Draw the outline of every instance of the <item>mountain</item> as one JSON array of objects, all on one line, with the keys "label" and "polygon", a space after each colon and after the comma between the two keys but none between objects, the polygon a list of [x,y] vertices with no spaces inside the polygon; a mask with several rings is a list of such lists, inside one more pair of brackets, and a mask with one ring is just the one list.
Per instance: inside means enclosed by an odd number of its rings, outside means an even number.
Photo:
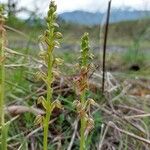
[{"label": "mountain", "polygon": [[[106,13],[97,12],[93,13],[79,10],[80,11],[65,12],[59,15],[59,17],[66,21],[66,22],[70,22],[79,24],[88,25],[96,25],[102,23],[102,22],[105,18],[106,17]],[[129,9],[126,10],[122,9],[113,9],[111,12],[110,18],[110,22],[112,23],[117,22],[131,20],[135,20],[145,18],[146,16],[150,17],[150,11],[131,10]]]},{"label": "mountain", "polygon": [[78,24],[93,25],[98,24],[100,23],[102,18],[102,14],[98,12],[94,13],[82,11],[75,11],[71,12],[66,12],[59,15],[59,17],[66,21],[67,22],[78,23]]}]

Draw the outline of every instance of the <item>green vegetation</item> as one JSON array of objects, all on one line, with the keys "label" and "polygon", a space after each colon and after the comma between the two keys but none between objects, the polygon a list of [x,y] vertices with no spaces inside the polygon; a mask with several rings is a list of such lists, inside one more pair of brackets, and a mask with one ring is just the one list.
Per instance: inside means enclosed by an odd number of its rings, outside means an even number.
[{"label": "green vegetation", "polygon": [[3,7],[1,4],[0,9],[0,118],[1,134],[1,139],[0,148],[4,150],[7,150],[7,126],[5,124],[5,117],[4,112],[5,100],[4,102],[5,98],[5,68],[4,64],[5,58],[4,48],[5,38],[5,31],[4,27],[5,19],[3,15]]},{"label": "green vegetation", "polygon": [[[101,96],[101,65],[102,60],[100,48],[102,47],[103,39],[103,27],[97,26],[80,26],[65,22],[56,17],[56,5],[51,2],[46,20],[46,23],[40,23],[39,19],[37,24],[21,20],[14,16],[9,17],[5,27],[4,22],[0,21],[1,30],[4,26],[7,32],[6,37],[0,36],[0,58],[0,127],[1,134],[0,139],[1,149],[20,150],[29,150],[33,149],[38,150],[80,150],[117,149],[124,150],[126,149],[149,150],[149,133],[150,129],[149,112],[149,98],[150,92],[149,88],[150,80],[150,65],[149,38],[150,36],[149,19],[145,19],[138,21],[130,21],[110,24],[109,31],[106,64],[107,71],[105,97]],[[138,72],[131,68],[135,65],[139,67]],[[90,50],[92,50],[94,57],[90,54]],[[60,24],[59,29],[56,21]],[[0,20],[4,17],[1,14]],[[79,37],[82,37],[81,42]],[[6,134],[8,129],[8,135]]]}]

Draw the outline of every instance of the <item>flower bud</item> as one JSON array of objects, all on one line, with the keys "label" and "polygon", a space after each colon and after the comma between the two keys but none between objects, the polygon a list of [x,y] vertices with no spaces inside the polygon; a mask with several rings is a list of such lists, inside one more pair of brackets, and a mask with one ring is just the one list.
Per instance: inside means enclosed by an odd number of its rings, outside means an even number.
[{"label": "flower bud", "polygon": [[62,34],[60,32],[56,32],[54,35],[55,38],[60,39],[62,38]]}]

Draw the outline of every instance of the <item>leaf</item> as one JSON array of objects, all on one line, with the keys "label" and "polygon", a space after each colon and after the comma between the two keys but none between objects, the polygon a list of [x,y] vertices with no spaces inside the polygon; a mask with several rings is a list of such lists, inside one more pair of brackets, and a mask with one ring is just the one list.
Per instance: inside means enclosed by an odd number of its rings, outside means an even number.
[{"label": "leaf", "polygon": [[60,32],[56,32],[55,31],[54,36],[56,39],[61,39],[63,37],[61,33]]},{"label": "leaf", "polygon": [[94,122],[93,118],[88,117],[87,122],[87,129],[90,130],[94,128]]},{"label": "leaf", "polygon": [[60,77],[60,72],[54,69],[53,68],[53,72],[52,70],[54,77]]},{"label": "leaf", "polygon": [[63,109],[63,107],[59,100],[55,100],[52,104],[52,110],[55,108]]},{"label": "leaf", "polygon": [[88,104],[91,105],[99,107],[99,105],[92,99],[88,99]]},{"label": "leaf", "polygon": [[47,37],[45,37],[45,41],[48,46],[50,46],[51,42]]},{"label": "leaf", "polygon": [[48,104],[46,100],[44,100],[42,101],[42,105],[47,111],[48,105]]},{"label": "leaf", "polygon": [[73,103],[73,104],[76,108],[78,112],[79,109],[79,112],[82,108],[81,102],[79,100],[75,100]]},{"label": "leaf", "polygon": [[36,73],[36,79],[38,80],[42,79],[46,84],[46,74],[42,71],[40,71]]},{"label": "leaf", "polygon": [[42,104],[42,105],[46,110],[47,106],[47,102],[43,96],[40,96],[37,101],[37,104]]},{"label": "leaf", "polygon": [[64,61],[62,60],[64,59],[59,58],[55,58],[55,61],[56,65],[62,65]]},{"label": "leaf", "polygon": [[35,125],[40,125],[38,124],[42,125],[43,121],[43,116],[39,115],[37,115],[34,121]]},{"label": "leaf", "polygon": [[59,28],[59,25],[57,23],[53,23],[53,26]]},{"label": "leaf", "polygon": [[60,44],[58,41],[54,41],[54,44],[55,48],[59,48]]},{"label": "leaf", "polygon": [[3,63],[6,58],[7,57],[0,57],[0,64]]}]

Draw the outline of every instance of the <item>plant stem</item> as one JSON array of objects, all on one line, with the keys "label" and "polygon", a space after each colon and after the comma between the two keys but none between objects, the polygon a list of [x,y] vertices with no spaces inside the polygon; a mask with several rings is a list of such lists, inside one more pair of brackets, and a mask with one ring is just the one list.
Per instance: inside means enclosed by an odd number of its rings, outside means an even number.
[{"label": "plant stem", "polygon": [[1,133],[2,142],[1,143],[1,149],[3,150],[7,150],[6,133],[5,123],[4,114],[4,97],[5,81],[5,73],[4,60],[3,60],[5,56],[4,53],[4,33],[5,31],[3,27],[3,18],[0,18],[0,126],[2,126]]},{"label": "plant stem", "polygon": [[46,111],[46,118],[44,120],[44,135],[43,146],[43,150],[47,150],[48,148],[48,132],[49,122],[51,114],[51,111],[47,112],[49,111]]},{"label": "plant stem", "polygon": [[85,143],[86,137],[85,139],[85,134],[87,119],[84,113],[86,113],[85,102],[86,104],[86,98],[87,82],[88,78],[87,73],[88,67],[89,63],[88,65],[88,61],[90,57],[90,56],[88,52],[89,52],[89,40],[88,33],[85,33],[82,38],[81,41],[81,59],[80,57],[81,61],[80,64],[81,74],[81,78],[79,84],[80,82],[79,86],[80,92],[80,100],[81,106],[83,110],[80,111],[83,111],[83,115],[81,115],[81,119],[80,136],[80,150],[85,150],[86,148]]},{"label": "plant stem", "polygon": [[[3,125],[4,123],[4,113],[3,109],[4,101],[4,81],[5,77],[4,64],[3,62],[0,62],[0,125]],[[4,40],[3,42],[4,34],[2,30],[4,30],[2,28],[4,27],[1,27],[1,31],[0,32],[1,32],[0,37],[0,60],[1,58],[1,61],[4,56],[4,51],[3,46]]]},{"label": "plant stem", "polygon": [[52,89],[51,85],[52,81],[52,68],[53,56],[50,54],[48,58],[48,74],[47,81],[48,79],[47,90],[47,98],[48,106],[49,108],[50,107],[50,109],[48,108],[46,109],[46,118],[44,120],[44,135],[43,146],[44,150],[47,150],[48,144],[48,132],[49,122],[51,114],[51,106],[52,93]]},{"label": "plant stem", "polygon": [[[85,129],[86,121],[84,117],[81,118],[81,122],[80,135],[80,150],[85,150],[85,136],[84,138]],[[81,94],[81,105],[83,106],[85,102],[85,89]]]},{"label": "plant stem", "polygon": [[47,47],[47,49],[44,53],[43,56],[45,64],[47,64],[47,72],[44,76],[44,82],[46,83],[47,89],[47,96],[46,100],[44,97],[44,100],[45,106],[43,105],[46,110],[45,118],[44,116],[43,119],[44,134],[43,143],[43,150],[47,150],[48,148],[48,139],[49,127],[49,123],[51,115],[52,112],[55,107],[61,108],[61,105],[59,101],[58,100],[52,101],[52,97],[53,93],[52,84],[54,77],[53,68],[57,65],[56,60],[53,53],[54,49],[59,46],[59,42],[57,40],[61,38],[62,36],[63,35],[59,32],[57,32],[57,29],[58,25],[56,22],[57,15],[56,14],[57,6],[56,6],[54,1],[51,1],[51,2],[49,6],[49,11],[48,11],[46,20],[47,24],[47,29],[44,33],[44,36],[42,36],[42,41],[44,41]]}]

